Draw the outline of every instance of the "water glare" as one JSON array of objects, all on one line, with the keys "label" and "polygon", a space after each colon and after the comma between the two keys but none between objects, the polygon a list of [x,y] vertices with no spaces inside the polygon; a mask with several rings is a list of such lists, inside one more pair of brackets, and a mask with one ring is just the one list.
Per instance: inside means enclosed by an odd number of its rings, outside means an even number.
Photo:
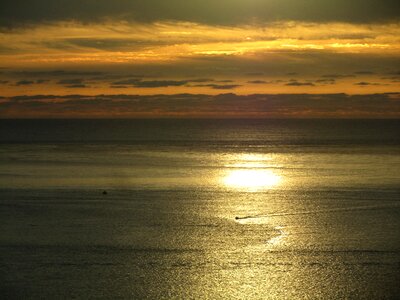
[{"label": "water glare", "polygon": [[255,190],[266,189],[271,188],[279,184],[281,180],[280,176],[276,175],[272,171],[268,170],[249,169],[232,170],[224,179],[224,183],[227,187],[243,189]]},{"label": "water glare", "polygon": [[271,167],[276,168],[272,157],[264,155],[254,154],[239,154],[234,157],[232,162],[230,162],[225,166],[230,169],[224,174],[222,182],[225,187],[250,191],[256,191],[266,189],[271,189],[281,183],[282,177],[270,169]]}]

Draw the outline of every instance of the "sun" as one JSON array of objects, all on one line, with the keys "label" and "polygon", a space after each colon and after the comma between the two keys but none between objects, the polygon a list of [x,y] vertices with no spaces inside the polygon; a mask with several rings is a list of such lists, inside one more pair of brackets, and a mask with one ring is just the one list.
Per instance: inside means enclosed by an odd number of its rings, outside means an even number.
[{"label": "sun", "polygon": [[249,169],[242,169],[238,170],[234,170],[228,173],[226,177],[223,180],[224,185],[231,188],[254,190],[258,190],[267,189],[274,187],[280,183],[281,177],[273,172],[269,170]]}]

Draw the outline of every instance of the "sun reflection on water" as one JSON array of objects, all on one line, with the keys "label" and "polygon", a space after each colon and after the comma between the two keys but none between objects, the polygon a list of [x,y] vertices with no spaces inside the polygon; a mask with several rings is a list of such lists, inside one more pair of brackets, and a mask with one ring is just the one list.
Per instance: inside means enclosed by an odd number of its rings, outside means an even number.
[{"label": "sun reflection on water", "polygon": [[270,155],[250,154],[238,154],[231,159],[225,166],[229,169],[225,173],[222,179],[222,182],[225,187],[250,191],[255,191],[274,188],[282,182],[282,176],[277,173],[278,168],[275,164],[273,159]]},{"label": "sun reflection on water", "polygon": [[236,170],[230,171],[224,179],[224,184],[229,187],[234,188],[254,190],[265,189],[271,188],[279,184],[281,177],[269,170],[257,169],[240,169]]}]

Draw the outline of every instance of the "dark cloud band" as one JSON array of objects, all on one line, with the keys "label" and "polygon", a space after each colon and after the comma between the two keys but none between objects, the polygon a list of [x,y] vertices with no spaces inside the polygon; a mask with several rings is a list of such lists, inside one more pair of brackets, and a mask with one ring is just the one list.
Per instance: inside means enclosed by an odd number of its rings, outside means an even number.
[{"label": "dark cloud band", "polygon": [[220,117],[231,116],[244,117],[248,116],[296,117],[341,117],[400,118],[400,93],[355,95],[337,94],[279,94],[275,95],[263,94],[241,96],[231,93],[212,96],[208,95],[182,94],[178,95],[106,95],[90,96],[78,95],[56,96],[47,95],[4,97],[0,103],[0,117],[4,118],[19,117],[89,117],[93,116],[110,117],[170,116],[174,117],[191,116],[216,116]]},{"label": "dark cloud band", "polygon": [[336,21],[363,23],[399,20],[400,1],[396,0],[273,0],[266,1],[260,0],[190,0],[148,0],[144,1],[124,0],[61,0],[57,1],[51,0],[37,0],[33,1],[19,0],[1,0],[0,5],[0,26],[7,26],[12,27],[16,25],[50,21],[73,20],[88,22],[110,19],[117,19],[132,20],[142,22],[151,22],[163,20],[173,20],[206,23],[211,24],[233,24],[255,22],[264,22],[280,20],[296,20],[321,22]]}]

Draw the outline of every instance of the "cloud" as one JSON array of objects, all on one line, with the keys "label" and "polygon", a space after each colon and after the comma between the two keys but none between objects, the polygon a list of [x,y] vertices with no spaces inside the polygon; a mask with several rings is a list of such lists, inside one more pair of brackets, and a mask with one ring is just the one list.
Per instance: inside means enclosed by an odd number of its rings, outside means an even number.
[{"label": "cloud", "polygon": [[212,82],[216,80],[215,79],[209,78],[199,78],[197,79],[192,79],[188,80],[189,82],[196,83]]},{"label": "cloud", "polygon": [[[39,79],[37,80],[20,80],[16,82],[17,87],[18,86],[27,85],[42,84],[47,82],[50,80]],[[6,83],[9,81],[4,81],[4,83]],[[2,82],[1,80],[0,83]]]},{"label": "cloud", "polygon": [[57,95],[29,95],[31,96],[26,95],[7,97],[10,101],[15,102],[19,102],[42,101],[47,102],[45,101],[60,100],[80,99],[84,97],[84,96],[75,94],[77,95],[69,95],[65,96]]},{"label": "cloud", "polygon": [[376,83],[366,82],[362,81],[364,82],[359,82],[354,84],[354,85],[361,86],[377,86],[381,85],[380,83]]},{"label": "cloud", "polygon": [[57,84],[64,85],[77,85],[82,84],[83,80],[84,79],[75,78],[77,79],[63,79],[58,81]]},{"label": "cloud", "polygon": [[71,38],[60,41],[53,45],[53,47],[58,48],[65,48],[69,46],[76,46],[84,48],[88,48],[104,50],[109,51],[119,51],[122,49],[124,49],[132,51],[133,49],[137,50],[154,46],[166,45],[168,43],[165,41],[155,41],[151,39],[147,40],[146,39],[124,38],[111,38]]},{"label": "cloud", "polygon": [[110,88],[115,89],[124,89],[128,88],[128,86],[120,85],[110,85]]},{"label": "cloud", "polygon": [[323,78],[333,79],[337,79],[350,78],[355,77],[355,75],[341,74],[326,74],[328,75],[324,75],[320,76]]},{"label": "cloud", "polygon": [[179,81],[171,80],[154,80],[152,81],[137,81],[136,83],[132,84],[134,87],[147,88],[170,87],[168,86],[182,86],[187,84],[189,82],[184,80]]},{"label": "cloud", "polygon": [[64,87],[69,88],[84,88],[88,87],[87,85],[83,84],[70,84],[72,85],[67,85]]},{"label": "cloud", "polygon": [[314,81],[315,83],[320,84],[335,84],[336,82],[336,80],[335,79],[327,78],[325,79],[318,79]]},{"label": "cloud", "polygon": [[[159,79],[168,74],[170,78],[188,78],[192,77],[205,78],[224,78],[223,72],[230,71],[230,75],[263,74],[262,78],[279,73],[282,77],[295,72],[300,77],[306,76],[314,70],[319,75],[330,70],[331,76],[353,74],[353,72],[370,68],[377,72],[388,72],[396,65],[391,62],[398,61],[399,55],[395,50],[400,46],[397,37],[400,33],[400,24],[362,24],[279,22],[268,24],[255,24],[239,26],[214,26],[192,23],[167,22],[146,24],[115,22],[110,21],[99,24],[69,22],[65,23],[47,23],[42,25],[4,33],[2,44],[12,45],[17,51],[2,58],[10,67],[20,68],[25,65],[29,65],[31,69],[18,75],[21,79],[79,77],[99,77],[108,75],[96,71],[112,68],[130,70],[135,73]],[[373,38],[357,40],[331,39],[332,34],[338,35],[353,31],[362,35],[372,35]],[[44,71],[33,71],[48,67],[59,68],[62,70]],[[59,42],[66,43],[55,49],[48,45]],[[104,48],[100,45],[113,43],[112,50]],[[71,68],[87,68],[87,72],[70,70]],[[87,48],[88,44],[92,46],[100,44],[96,51]],[[115,81],[129,78],[114,78]]]},{"label": "cloud", "polygon": [[211,84],[201,84],[197,85],[191,85],[194,87],[209,87],[216,90],[225,90],[234,89],[241,86],[242,85],[234,84],[227,85]]},{"label": "cloud", "polygon": [[127,79],[118,81],[111,83],[114,85],[134,85],[140,81],[140,79],[136,79],[136,78],[134,79]]},{"label": "cloud", "polygon": [[344,118],[400,118],[400,93],[355,95],[337,94],[285,94],[279,95],[261,94],[241,96],[230,93],[213,96],[209,95],[180,94],[176,95],[100,95],[94,96],[74,95],[60,96],[44,95],[11,97],[5,98],[0,103],[0,114],[1,118],[22,117],[106,117],[226,117],[279,117],[298,118],[321,117]]},{"label": "cloud", "polygon": [[17,86],[26,85],[30,85],[35,84],[35,82],[30,80],[21,80],[17,82],[16,83]]},{"label": "cloud", "polygon": [[333,21],[352,22],[380,22],[390,20],[399,20],[399,2],[395,0],[338,0],[334,1],[328,0],[311,1],[307,0],[271,0],[267,1],[253,0],[244,1],[240,0],[193,0],[189,1],[177,0],[151,0],[141,1],[119,0],[110,1],[106,0],[37,0],[33,1],[19,0],[1,0],[0,5],[0,25],[4,27],[12,27],[16,25],[55,21],[76,20],[83,22],[94,22],[106,19],[133,20],[140,22],[153,22],[169,20],[184,21],[223,25],[256,22],[267,22],[279,20],[297,20],[323,22]]},{"label": "cloud", "polygon": [[37,81],[36,79],[36,84],[40,84],[45,83],[50,81],[46,79],[38,79]]},{"label": "cloud", "polygon": [[242,85],[232,84],[230,85],[210,85],[211,88],[219,90],[234,89],[241,86]]},{"label": "cloud", "polygon": [[301,82],[293,80],[294,81],[291,81],[285,84],[287,86],[299,86],[297,87],[302,86],[314,86],[316,85],[311,82]]},{"label": "cloud", "polygon": [[95,76],[105,74],[102,72],[84,71],[74,70],[70,71],[64,70],[59,70],[29,71],[26,70],[22,71],[18,71],[10,72],[12,76],[13,75],[19,76],[34,77],[56,77],[75,76]]},{"label": "cloud", "polygon": [[[29,55],[15,56],[19,66],[3,70],[0,76],[0,80],[14,82],[25,80],[31,81],[44,80],[51,80],[48,84],[44,83],[40,86],[33,86],[29,89],[29,93],[41,93],[44,86],[49,86],[49,93],[60,93],[64,94],[70,92],[54,85],[90,84],[92,89],[87,93],[94,94],[98,92],[94,89],[104,89],[111,85],[115,86],[138,87],[147,86],[149,91],[152,87],[181,86],[176,92],[191,92],[195,89],[189,89],[191,84],[201,83],[205,84],[210,83],[224,86],[227,90],[232,83],[220,84],[220,79],[237,80],[232,85],[243,83],[247,88],[238,89],[239,93],[253,93],[262,92],[262,83],[245,83],[249,81],[264,80],[269,83],[272,88],[268,90],[275,93],[284,92],[289,73],[301,74],[294,77],[301,83],[306,83],[305,88],[311,88],[310,82],[318,86],[318,92],[334,92],[349,91],[348,86],[359,81],[380,82],[380,78],[389,73],[396,73],[399,59],[398,53],[369,52],[370,48],[366,47],[366,52],[347,52],[343,51],[335,52],[320,50],[271,50],[255,51],[247,55],[221,55],[207,54],[182,56],[179,46],[174,45],[169,48],[172,56],[165,60],[154,61],[152,57],[142,62],[128,61],[119,63],[109,62],[74,62],[52,63],[30,62],[28,70],[19,69],[25,66],[22,60]],[[371,86],[362,89],[369,92],[380,92],[399,91],[394,84],[386,87],[380,86]],[[9,95],[18,95],[22,89],[8,85],[1,88]],[[350,79],[358,77],[353,73],[373,70],[376,74],[371,76],[359,77],[358,81]],[[81,58],[70,53],[63,53],[59,59]],[[218,90],[217,86],[208,86],[215,91],[202,89],[202,91],[212,93]],[[353,92],[360,92],[361,86],[353,86]],[[151,49],[155,57],[162,49]],[[97,56],[101,56],[103,52],[88,52]],[[44,54],[39,57],[45,59],[51,58],[52,54],[48,56]],[[116,53],[104,53],[113,59]],[[338,84],[330,87],[329,84],[334,82]],[[173,85],[162,81],[173,81]],[[279,84],[276,79],[285,80]],[[263,75],[256,78],[254,73]],[[388,79],[397,75],[387,75]],[[175,92],[170,87],[168,92]],[[222,44],[224,48],[231,45]],[[198,49],[204,46],[196,45]],[[82,81],[69,81],[78,79]],[[177,27],[172,26],[169,30]]]},{"label": "cloud", "polygon": [[175,86],[182,86],[186,85],[189,81],[185,80],[152,80],[144,81],[140,79],[126,79],[128,80],[124,80],[113,82],[112,85],[117,86],[121,86],[129,85],[133,87],[144,88],[154,88]]},{"label": "cloud", "polygon": [[248,83],[253,84],[265,84],[269,83],[263,80],[250,80],[252,81],[248,81]]},{"label": "cloud", "polygon": [[[130,86],[140,88],[152,88],[167,87],[171,87],[184,86],[190,83],[195,83],[208,82],[215,81],[214,79],[204,78],[184,80],[145,80],[135,78],[129,79],[124,80],[116,81],[111,84],[114,86]],[[199,86],[218,86],[216,85],[210,84],[208,85],[196,85]],[[224,80],[218,82],[233,82],[230,80],[228,81]]]},{"label": "cloud", "polygon": [[[18,52],[18,50],[13,47],[8,46],[0,44],[0,55],[3,55],[12,54],[16,52]],[[1,26],[0,28],[0,34],[1,32]]]}]

